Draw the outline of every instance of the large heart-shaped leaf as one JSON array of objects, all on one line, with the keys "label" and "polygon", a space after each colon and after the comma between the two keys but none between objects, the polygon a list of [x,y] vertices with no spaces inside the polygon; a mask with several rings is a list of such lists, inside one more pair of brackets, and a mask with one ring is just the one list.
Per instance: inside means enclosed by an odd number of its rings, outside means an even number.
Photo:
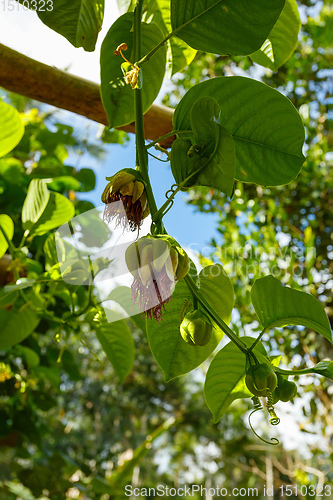
[{"label": "large heart-shaped leaf", "polygon": [[0,333],[0,350],[9,348],[21,342],[33,332],[37,326],[40,320],[36,313],[29,308],[24,306],[20,309],[14,306],[10,310],[2,309],[0,307],[0,322],[1,326]]},{"label": "large heart-shaped leaf", "polygon": [[300,325],[310,328],[324,336],[328,340],[332,343],[332,332],[330,326],[329,320],[321,303],[314,297],[310,294],[289,288],[285,286],[277,279],[272,276],[267,276],[256,281],[251,290],[251,299],[256,312],[264,328],[265,329],[290,325]]},{"label": "large heart-shaped leaf", "polygon": [[[0,258],[4,255],[8,247],[8,244],[7,239],[12,240],[14,232],[14,224],[11,218],[6,214],[1,214],[0,217]],[[6,237],[4,236],[3,232],[5,233]]]},{"label": "large heart-shaped leaf", "polygon": [[236,164],[235,145],[230,132],[215,121],[220,113],[220,106],[214,98],[205,96],[196,101],[191,110],[191,125],[195,144],[201,147],[200,155],[211,159],[199,173],[196,179],[196,185],[209,186],[220,190],[229,196],[233,193]]},{"label": "large heart-shaped leaf", "polygon": [[120,319],[120,315],[113,311],[108,311],[107,315],[110,319],[112,316],[112,322],[103,324],[98,328],[96,330],[96,335],[107,357],[111,363],[119,378],[121,383],[123,382],[128,374],[131,370],[134,362],[135,353],[134,346],[134,341],[130,330],[125,321],[126,320]]},{"label": "large heart-shaped leaf", "polygon": [[192,47],[196,49],[219,54],[246,55],[251,53],[260,48],[276,22],[284,6],[284,0],[272,0],[268,2],[261,0],[216,0],[171,0],[171,20],[173,32]]},{"label": "large heart-shaped leaf", "polygon": [[60,226],[69,220],[74,217],[75,212],[73,204],[64,196],[58,193],[48,191],[45,180],[40,179],[33,179],[30,183],[22,211],[22,216],[23,228],[30,234],[41,235]]},{"label": "large heart-shaped leaf", "polygon": [[12,106],[4,102],[0,98],[0,157],[4,156],[14,149],[14,148],[20,141],[24,133],[24,126],[22,120],[18,111]]},{"label": "large heart-shaped leaf", "polygon": [[[135,120],[134,92],[130,86],[125,84],[124,77],[121,67],[123,61],[120,56],[115,56],[113,53],[121,43],[126,43],[128,47],[125,55],[128,60],[133,62],[133,23],[134,17],[133,13],[127,13],[118,18],[108,32],[103,42],[101,49],[101,98],[108,117],[110,127],[116,127],[125,125]],[[157,96],[163,81],[165,71],[166,59],[166,48],[162,47],[142,68],[142,79],[144,83],[142,90],[143,112],[147,111]],[[146,54],[156,46],[163,38],[163,34],[156,24],[150,24],[142,23],[142,54]]]},{"label": "large heart-shaped leaf", "polygon": [[[216,348],[223,335],[221,330],[214,328],[210,341],[204,346],[191,346],[184,341],[180,334],[181,313],[185,302],[189,301],[189,306],[186,312],[193,310],[192,296],[185,282],[182,280],[176,285],[175,290],[166,306],[160,323],[155,320],[146,320],[146,326],[149,344],[154,357],[164,373],[166,381],[188,372],[200,365]],[[231,283],[225,274],[213,266],[208,267],[200,273],[200,291],[212,305],[216,311],[227,324],[230,320],[230,316],[233,306],[233,291]]]},{"label": "large heart-shaped leaf", "polygon": [[[214,422],[218,422],[225,413],[232,402],[240,398],[248,398],[253,396],[247,388],[245,384],[246,364],[246,355],[232,342],[230,342],[219,351],[213,360],[207,372],[204,390],[205,398],[208,406],[214,418]],[[254,349],[254,352],[260,363],[269,363],[265,350],[260,341]],[[256,339],[249,337],[242,337],[242,340],[249,348]]]},{"label": "large heart-shaped leaf", "polygon": [[216,100],[211,97],[201,97],[193,106],[191,112],[191,123],[193,142],[188,138],[180,137],[173,142],[170,160],[171,168],[177,184],[181,184],[186,179],[192,175],[183,187],[200,186],[206,186],[215,188],[231,196],[233,192],[236,163],[235,145],[230,132],[215,121],[218,116],[220,111],[220,107]]},{"label": "large heart-shaped leaf", "polygon": [[[45,10],[38,9],[38,15],[44,24],[50,28],[63,36],[75,47],[82,47],[87,51],[94,51],[99,31],[101,30],[104,13],[104,0],[53,0],[52,9],[48,10],[49,2]],[[22,4],[24,0],[20,0]]]},{"label": "large heart-shaped leaf", "polygon": [[291,102],[279,92],[260,82],[248,78],[235,76],[237,77],[220,77],[200,83],[188,91],[177,106],[173,119],[174,130],[191,130],[191,110],[199,98],[203,96],[212,96],[219,103],[221,110],[218,122],[230,132],[235,143],[236,153],[236,179],[246,182],[252,182],[262,185],[274,186],[288,183],[297,176],[304,161],[302,150],[304,139],[304,129],[300,116]]},{"label": "large heart-shaped leaf", "polygon": [[296,0],[286,0],[285,5],[276,23],[261,48],[250,56],[253,61],[261,65],[269,68],[275,71],[289,59],[296,48],[298,41],[298,36],[301,26],[301,22],[296,2]]}]

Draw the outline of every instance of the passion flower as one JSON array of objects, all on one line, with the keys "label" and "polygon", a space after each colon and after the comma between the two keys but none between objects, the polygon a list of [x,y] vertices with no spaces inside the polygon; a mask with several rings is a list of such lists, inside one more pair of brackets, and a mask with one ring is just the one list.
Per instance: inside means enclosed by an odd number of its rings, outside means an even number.
[{"label": "passion flower", "polygon": [[[154,318],[159,321],[161,319],[163,310],[171,295],[178,280],[185,276],[186,269],[189,269],[189,260],[187,255],[172,238],[165,235],[152,236],[148,235],[131,244],[127,249],[125,254],[125,258],[127,266],[134,278],[131,288],[132,292],[132,300],[135,304],[138,300],[140,309],[148,318]],[[172,245],[171,241],[177,244]]]},{"label": "passion flower", "polygon": [[269,392],[272,393],[276,389],[277,385],[277,378],[276,374],[274,370],[269,364],[264,363],[262,364],[256,365],[249,368],[246,374],[245,381],[247,387],[251,393],[257,396],[268,396]]},{"label": "passion flower", "polygon": [[184,318],[180,326],[180,333],[182,337],[189,345],[196,346],[202,346],[206,345],[209,341],[211,337],[212,331],[212,326],[210,321],[206,315],[198,309],[188,313]]},{"label": "passion flower", "polygon": [[[143,220],[149,213],[149,209],[145,192],[145,185],[140,173],[133,169],[123,169],[111,177],[105,177],[109,181],[103,192],[101,199],[106,205],[104,210],[103,219],[108,222],[117,218],[117,225],[128,228],[132,231],[139,229]],[[114,202],[122,202],[122,206],[121,204]]]}]

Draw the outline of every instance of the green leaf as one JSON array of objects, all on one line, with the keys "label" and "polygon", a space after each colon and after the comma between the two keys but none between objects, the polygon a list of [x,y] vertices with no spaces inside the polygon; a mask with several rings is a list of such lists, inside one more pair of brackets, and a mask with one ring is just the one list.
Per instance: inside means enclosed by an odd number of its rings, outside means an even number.
[{"label": "green leaf", "polygon": [[3,233],[3,230],[9,240],[12,240],[14,233],[14,224],[11,218],[6,214],[1,214],[0,217],[0,258],[4,255],[8,247],[8,243]]},{"label": "green leaf", "polygon": [[[178,376],[186,373],[192,370],[201,364],[217,346],[222,337],[221,333],[214,329],[210,342],[203,347],[195,346],[191,346],[184,341],[180,334],[181,312],[185,301],[191,301],[191,294],[187,286],[184,281],[180,281],[176,286],[171,298],[165,307],[161,322],[151,319],[146,319],[146,330],[151,351],[156,361],[164,373],[165,379],[167,382]],[[187,312],[191,311],[190,307]]]},{"label": "green leaf", "polygon": [[[187,138],[179,137],[173,142],[171,151],[170,160],[170,164],[173,176],[177,184],[179,185],[192,174],[197,171],[200,166],[199,161],[203,161],[196,155],[193,156],[188,154],[189,150],[193,145],[191,139]],[[196,177],[194,174],[184,185],[184,190],[195,185],[196,183]]]},{"label": "green leaf", "polygon": [[277,91],[260,82],[248,78],[235,76],[236,77],[221,77],[208,80],[197,85],[188,91],[177,106],[173,119],[174,130],[191,130],[190,112],[193,106],[201,96],[213,96],[220,106],[221,110],[218,123],[227,129],[232,136],[235,143],[236,153],[236,179],[246,182],[253,182],[261,185],[274,186],[288,183],[297,176],[304,161],[302,150],[304,139],[304,129],[301,118],[293,105],[287,98]]},{"label": "green leaf", "polygon": [[[185,301],[192,303],[192,296],[184,280],[178,282],[169,301],[165,306],[165,310],[160,323],[155,320],[146,319],[146,324],[148,339],[153,356],[163,371],[167,381],[190,371],[200,365],[214,350],[222,339],[223,333],[218,328],[214,328],[211,339],[205,346],[191,346],[184,341],[180,334],[181,312],[184,306]],[[225,322],[229,322],[233,304],[233,290],[230,282],[224,274],[213,277],[216,266],[210,266],[211,274],[206,267],[200,274],[200,291],[206,297]],[[189,312],[194,309],[191,303],[185,312]]]},{"label": "green leaf", "polygon": [[[195,56],[197,51],[193,49],[181,39],[176,37],[173,37],[166,42],[167,48],[167,68],[171,76],[178,72],[191,63]],[[172,30],[170,14],[170,0],[145,0],[143,8],[143,16],[142,20],[148,23],[155,23],[161,30],[165,38]],[[118,0],[118,6],[121,13],[128,11],[133,11],[135,7],[135,2],[132,0]]]},{"label": "green leaf", "polygon": [[193,176],[186,182],[185,187],[198,186],[205,186],[212,187],[226,193],[229,197],[233,194],[236,163],[236,158],[234,141],[229,131],[224,127],[218,124],[215,120],[218,116],[220,111],[220,106],[214,98],[210,97],[201,97],[196,101],[191,110],[191,125],[193,138],[193,142],[188,138],[180,137],[173,143],[170,160],[171,168],[177,184],[181,184],[187,178],[191,175]]},{"label": "green leaf", "polygon": [[327,361],[322,361],[318,363],[313,367],[314,373],[333,379],[333,363],[332,361],[326,362]]},{"label": "green leaf", "polygon": [[285,5],[277,21],[267,39],[259,50],[250,55],[251,59],[255,62],[261,65],[269,68],[275,71],[281,66],[290,58],[297,46],[298,42],[298,36],[301,26],[301,22],[296,2],[295,0],[286,0]]},{"label": "green leaf", "polygon": [[[108,32],[103,42],[101,49],[101,98],[108,117],[110,127],[116,127],[125,125],[134,121],[135,117],[134,96],[134,92],[130,86],[125,84],[124,77],[121,67],[123,61],[120,56],[114,56],[113,51],[122,43],[127,43],[128,49],[125,54],[127,59],[133,62],[133,33],[132,29],[134,17],[132,13],[127,13],[117,19]],[[142,88],[143,112],[147,111],[157,96],[163,81],[165,71],[166,59],[166,48],[162,47],[142,68],[142,78],[145,83]],[[163,38],[163,34],[157,25],[142,23],[142,54],[146,54],[156,46]]]},{"label": "green leaf", "polygon": [[195,144],[199,145],[201,148],[199,155],[211,159],[208,164],[204,166],[195,179],[195,184],[201,186],[207,186],[215,188],[226,193],[229,197],[233,194],[236,165],[236,159],[234,142],[230,132],[215,121],[220,113],[220,106],[214,98],[210,97],[202,97],[196,101],[191,110],[191,125]]},{"label": "green leaf", "polygon": [[320,302],[310,294],[289,288],[285,286],[277,279],[272,276],[267,276],[256,281],[251,290],[251,294],[252,302],[259,319],[265,329],[290,325],[300,325],[310,328],[324,336],[328,340],[332,343],[332,333],[329,321],[324,309]]},{"label": "green leaf", "polygon": [[68,191],[72,190],[77,192],[81,190],[81,185],[78,179],[72,176],[57,176],[52,179],[52,181],[47,183],[47,185],[48,189],[60,192]]},{"label": "green leaf", "polygon": [[104,301],[112,300],[117,302],[125,311],[138,328],[145,332],[146,328],[145,324],[145,320],[141,317],[140,310],[132,301],[132,296],[130,287],[125,286],[119,286],[115,287]]},{"label": "green leaf", "polygon": [[232,0],[171,0],[171,21],[174,34],[196,49],[219,54],[244,55],[252,53],[260,47],[267,37],[277,20],[284,6],[284,0],[273,0],[266,2],[259,0],[240,0],[236,2]]},{"label": "green leaf", "polygon": [[0,309],[0,322],[1,326],[0,335],[0,350],[9,348],[21,342],[33,332],[37,326],[40,320],[36,313],[29,308],[24,306],[18,309],[14,305],[10,310]]},{"label": "green leaf", "polygon": [[64,196],[58,193],[51,192],[50,195],[49,201],[42,215],[30,231],[30,234],[39,235],[44,234],[53,229],[57,228],[74,217],[75,213],[74,207],[70,200]]},{"label": "green leaf", "polygon": [[60,226],[69,220],[74,217],[75,212],[73,204],[64,196],[58,193],[48,191],[44,180],[40,179],[33,179],[29,186],[27,195],[22,210],[22,216],[23,228],[31,234],[37,235],[41,235]]},{"label": "green leaf", "polygon": [[[55,235],[56,234],[52,233],[47,237],[43,246],[43,250],[45,259],[45,268],[47,271],[53,266],[58,264],[59,263],[59,259],[57,253],[57,249],[55,239]],[[60,253],[60,242],[59,244],[59,255]]]},{"label": "green leaf", "polygon": [[[180,71],[192,62],[197,52],[181,39],[177,37],[173,37],[167,41],[167,67],[171,76]],[[143,19],[147,22],[153,22],[159,26],[165,38],[172,30],[171,23],[170,0],[148,0],[144,8],[144,15]]]},{"label": "green leaf", "polygon": [[30,182],[26,198],[25,199],[22,210],[22,223],[24,230],[30,230],[35,223],[36,223],[43,213],[49,201],[50,193],[47,188],[46,182],[41,179],[34,179]]},{"label": "green leaf", "polygon": [[133,366],[135,354],[134,349],[134,342],[130,331],[125,321],[116,313],[112,311],[108,311],[108,319],[112,316],[113,320],[111,323],[106,323],[96,329],[96,335],[107,357],[111,363],[119,378],[121,383],[123,382]]},{"label": "green leaf", "polygon": [[27,364],[27,365],[29,369],[34,367],[38,365],[40,361],[40,358],[38,354],[33,350],[25,346],[19,345],[15,347],[15,352],[16,356],[19,356],[23,358]]},{"label": "green leaf", "polygon": [[[246,355],[231,341],[219,351],[213,360],[207,372],[204,391],[206,402],[214,418],[216,424],[226,412],[231,403],[237,399],[242,398],[248,398],[253,396],[247,388],[245,384],[246,362]],[[260,341],[254,349],[254,351],[260,363],[269,363],[265,350]],[[242,340],[249,348],[256,339],[249,337],[242,337]]]},{"label": "green leaf", "polygon": [[93,170],[89,168],[81,168],[75,175],[75,179],[77,179],[80,183],[81,184],[80,191],[85,192],[91,191],[95,189],[96,181],[96,176]]},{"label": "green leaf", "polygon": [[101,30],[104,13],[104,0],[71,0],[70,2],[66,0],[53,0],[53,9],[50,11],[38,11],[38,15],[44,24],[50,28],[63,36],[75,47],[82,47],[87,51],[94,51],[99,31]]},{"label": "green leaf", "polygon": [[214,310],[226,324],[230,324],[231,315],[234,305],[234,292],[232,284],[225,272],[222,265],[218,264],[204,267],[199,274],[200,284],[200,292],[210,304]]},{"label": "green leaf", "polygon": [[20,115],[18,111],[12,106],[4,102],[0,98],[0,157],[4,156],[15,148],[22,138],[24,133],[24,126]]}]

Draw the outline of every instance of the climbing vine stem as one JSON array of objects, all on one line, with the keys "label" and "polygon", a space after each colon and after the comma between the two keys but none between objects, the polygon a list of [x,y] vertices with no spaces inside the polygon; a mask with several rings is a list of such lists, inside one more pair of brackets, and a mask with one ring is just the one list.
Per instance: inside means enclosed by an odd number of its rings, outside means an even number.
[{"label": "climbing vine stem", "polygon": [[214,310],[205,298],[201,293],[191,276],[188,274],[184,279],[188,287],[193,295],[217,325],[234,343],[244,354],[248,354],[248,348],[243,342],[227,325],[219,316]]},{"label": "climbing vine stem", "polygon": [[[146,185],[146,194],[149,207],[152,217],[157,211],[157,207],[150,182],[148,171],[148,155],[145,146],[144,123],[143,116],[142,93],[141,87],[134,89],[135,113],[135,125],[136,141],[137,163]],[[135,60],[139,60],[141,56],[141,22],[143,6],[143,0],[138,0],[136,6],[134,13],[134,52]],[[156,220],[155,223],[162,233],[162,224],[161,220]]]}]

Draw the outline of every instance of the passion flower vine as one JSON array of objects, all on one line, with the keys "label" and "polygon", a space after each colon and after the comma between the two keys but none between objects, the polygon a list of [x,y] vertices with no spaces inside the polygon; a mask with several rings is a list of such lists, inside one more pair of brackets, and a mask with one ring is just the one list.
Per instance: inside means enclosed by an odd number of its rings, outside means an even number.
[{"label": "passion flower vine", "polygon": [[[125,229],[128,228],[132,231],[138,230],[140,227],[144,218],[149,214],[149,209],[145,192],[145,184],[139,171],[132,169],[123,169],[111,177],[105,177],[109,182],[105,188],[101,197],[102,201],[106,205],[104,210],[103,219],[108,222],[114,219],[118,220],[116,225],[121,226]],[[122,202],[121,204],[115,202]]]},{"label": "passion flower vine", "polygon": [[190,267],[190,262],[186,253],[178,244],[175,240],[167,235],[162,235],[154,236],[148,235],[131,244],[126,250],[125,257],[127,266],[134,278],[131,288],[132,292],[132,299],[133,303],[138,302],[142,314],[151,319],[153,318],[158,321],[162,319],[162,313],[166,303],[168,302],[174,289],[176,282],[186,276]]}]

